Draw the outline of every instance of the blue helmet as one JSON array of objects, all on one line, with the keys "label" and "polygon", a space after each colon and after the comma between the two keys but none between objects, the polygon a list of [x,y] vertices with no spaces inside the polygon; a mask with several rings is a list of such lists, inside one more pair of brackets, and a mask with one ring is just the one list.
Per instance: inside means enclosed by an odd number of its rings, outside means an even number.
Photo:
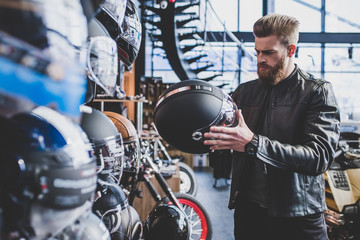
[{"label": "blue helmet", "polygon": [[83,103],[86,91],[85,66],[85,61],[80,58],[80,50],[83,44],[86,43],[87,35],[86,19],[84,15],[80,0],[69,1],[61,0],[52,1],[40,0],[2,0],[0,6],[0,79],[0,101],[7,103],[0,106],[0,114],[9,117],[19,112],[29,111],[36,106],[41,105],[51,106],[63,113],[75,118],[80,116],[79,105]]},{"label": "blue helmet", "polygon": [[[85,134],[79,126],[64,116],[49,108],[43,107],[38,107],[31,112],[18,114],[9,119],[2,118],[0,146],[4,155],[0,162],[0,177],[1,207],[4,213],[3,228],[6,233],[16,231],[22,233],[26,237],[42,237],[57,232],[80,216],[85,211],[90,209],[96,186],[96,165],[93,155],[91,146]],[[53,218],[57,221],[48,221]],[[8,181],[11,177],[12,181]]]}]

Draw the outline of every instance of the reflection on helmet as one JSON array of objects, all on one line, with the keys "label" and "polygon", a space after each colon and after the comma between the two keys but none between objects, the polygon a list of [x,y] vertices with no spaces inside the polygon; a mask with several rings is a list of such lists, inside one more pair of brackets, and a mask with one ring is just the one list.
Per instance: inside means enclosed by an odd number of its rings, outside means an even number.
[{"label": "reflection on helmet", "polygon": [[[142,235],[142,226],[137,213],[129,204],[126,196],[122,189],[119,185],[110,182],[106,182],[99,179],[98,184],[98,190],[97,195],[99,196],[95,201],[93,205],[93,212],[99,216],[105,224],[107,228],[111,234],[111,239],[117,240],[134,239],[140,239]],[[138,238],[134,238],[137,234]],[[131,236],[135,236],[132,239]]]},{"label": "reflection on helmet", "polygon": [[141,38],[142,34],[141,24],[137,10],[137,8],[132,0],[128,0],[127,2],[124,20],[122,25],[123,31],[116,39],[118,46],[118,51],[119,57],[129,68],[135,60],[138,54],[141,42]]},{"label": "reflection on helmet", "polygon": [[90,113],[84,112],[83,113],[80,125],[84,130],[93,146],[95,154],[97,160],[99,177],[104,177],[105,179],[109,176],[113,178],[114,181],[119,182],[122,174],[124,161],[124,147],[122,137],[113,123],[105,114],[100,111],[92,108]]},{"label": "reflection on helmet", "polygon": [[[14,101],[14,106],[18,106],[17,101],[21,102],[28,101],[35,105],[50,105],[57,108],[64,113],[76,118],[80,115],[78,107],[83,102],[85,91],[84,66],[79,61],[79,48],[85,41],[87,36],[86,21],[79,1],[67,1],[63,0],[51,1],[41,0],[37,1],[19,0],[2,0],[0,4],[0,11],[1,51],[0,58],[1,64],[0,75],[1,79],[8,79],[0,85],[0,94],[9,101]],[[12,116],[16,111],[9,108],[2,111],[5,115]],[[21,111],[30,109],[18,109]]]},{"label": "reflection on helmet", "polygon": [[118,60],[117,49],[115,41],[108,37],[102,36],[98,36],[96,37],[91,37],[88,49],[87,61],[88,79],[93,81],[104,89],[107,94],[112,96],[114,95],[117,77],[118,71]]},{"label": "reflection on helmet", "polygon": [[90,40],[88,49],[87,60],[88,80],[90,80],[86,101],[87,103],[91,101],[95,98],[96,92],[96,87],[95,83],[99,85],[108,95],[113,96],[115,91],[116,86],[116,82],[118,74],[118,60],[117,47],[115,41],[110,37],[109,33],[101,23],[96,18],[92,18],[88,25],[88,29]]},{"label": "reflection on helmet", "polygon": [[0,6],[0,30],[7,33],[36,47],[42,49],[46,49],[47,54],[53,59],[57,60],[70,61],[76,59],[78,54],[78,49],[86,40],[87,36],[86,19],[83,13],[83,10],[79,0],[70,1],[62,0],[53,1],[41,0],[34,1],[24,0],[2,0]]},{"label": "reflection on helmet", "polygon": [[115,40],[119,35],[122,31],[122,27],[121,26],[123,22],[125,14],[126,4],[126,0],[104,0],[100,8],[96,14],[95,13],[95,18],[103,25],[110,35],[111,38]]},{"label": "reflection on helmet", "polygon": [[[0,162],[0,179],[1,205],[4,215],[4,233],[17,231],[23,234],[40,239],[58,232],[63,228],[74,221],[83,213],[90,208],[96,186],[96,165],[92,153],[91,146],[85,134],[80,127],[62,115],[46,107],[38,107],[30,113],[24,113],[16,115],[9,120],[2,120],[1,129],[0,146],[3,157]],[[15,181],[8,182],[9,177]]]},{"label": "reflection on helmet", "polygon": [[111,120],[115,125],[118,131],[122,135],[124,143],[124,174],[128,175],[133,173],[137,173],[139,171],[140,161],[140,147],[138,135],[136,130],[132,122],[125,117],[120,114],[114,112],[106,111],[105,110],[104,114],[111,119]]},{"label": "reflection on helmet", "polygon": [[55,236],[50,239],[63,240],[67,239],[90,240],[110,240],[110,234],[106,227],[99,217],[89,211],[88,211],[83,214],[72,224],[68,226]]},{"label": "reflection on helmet", "polygon": [[188,240],[188,223],[187,218],[183,212],[179,210],[176,206],[172,205],[168,205],[164,204],[156,207],[152,210],[145,222],[144,227],[144,239],[149,240],[156,240],[160,239],[165,240],[175,240],[173,239],[182,240]]},{"label": "reflection on helmet", "polygon": [[232,127],[237,125],[238,121],[236,117],[237,106],[232,99],[220,89],[202,80],[187,80],[175,84],[167,89],[160,97],[154,111],[154,121],[159,133],[163,139],[176,148],[182,151],[190,153],[205,153],[209,151],[209,147],[203,144],[203,134],[209,130],[211,126],[223,126]]},{"label": "reflection on helmet", "polygon": [[81,235],[80,240],[100,240],[98,239],[105,240],[110,240],[111,238],[109,232],[106,227],[104,223],[94,214],[89,214],[89,215],[86,219],[82,224],[84,228]]}]

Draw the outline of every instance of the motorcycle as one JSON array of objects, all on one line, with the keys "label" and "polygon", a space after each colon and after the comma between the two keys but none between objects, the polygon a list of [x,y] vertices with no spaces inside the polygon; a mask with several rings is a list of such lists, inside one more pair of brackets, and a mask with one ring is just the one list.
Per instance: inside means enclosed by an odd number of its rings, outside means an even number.
[{"label": "motorcycle", "polygon": [[325,213],[325,218],[327,226],[329,238],[331,240],[360,239],[360,134],[352,132],[342,132],[336,156],[334,161],[325,173],[326,195],[326,202],[328,209]]}]

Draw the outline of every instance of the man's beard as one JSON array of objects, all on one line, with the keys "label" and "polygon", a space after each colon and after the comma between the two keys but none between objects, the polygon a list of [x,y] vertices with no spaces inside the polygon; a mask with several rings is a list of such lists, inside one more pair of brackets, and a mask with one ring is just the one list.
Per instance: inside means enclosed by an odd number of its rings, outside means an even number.
[{"label": "man's beard", "polygon": [[[275,85],[279,83],[283,78],[285,74],[285,56],[283,56],[279,62],[273,67],[267,66],[269,65],[258,63],[257,66],[257,71],[259,79],[262,83],[268,84],[271,85]],[[259,70],[261,66],[263,66],[269,68],[265,71],[263,71]]]}]

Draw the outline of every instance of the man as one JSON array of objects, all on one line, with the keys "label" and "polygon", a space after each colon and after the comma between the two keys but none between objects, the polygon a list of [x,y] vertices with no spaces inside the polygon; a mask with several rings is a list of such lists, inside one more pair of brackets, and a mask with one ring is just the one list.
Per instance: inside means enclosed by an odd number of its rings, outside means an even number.
[{"label": "man", "polygon": [[255,48],[257,55],[258,79],[239,85],[232,96],[239,109],[238,113],[239,125],[233,128],[221,127],[211,127],[210,132],[204,134],[207,139],[203,144],[210,145],[211,150],[233,149],[232,181],[229,208],[234,209],[235,239],[251,240],[256,239],[312,240],[328,239],[323,212],[326,208],[323,174],[333,160],[339,136],[339,110],[330,83],[322,79],[317,79],[312,75],[301,70],[293,61],[299,34],[298,29],[299,23],[295,18],[277,14],[271,14],[261,18],[254,24]]}]

